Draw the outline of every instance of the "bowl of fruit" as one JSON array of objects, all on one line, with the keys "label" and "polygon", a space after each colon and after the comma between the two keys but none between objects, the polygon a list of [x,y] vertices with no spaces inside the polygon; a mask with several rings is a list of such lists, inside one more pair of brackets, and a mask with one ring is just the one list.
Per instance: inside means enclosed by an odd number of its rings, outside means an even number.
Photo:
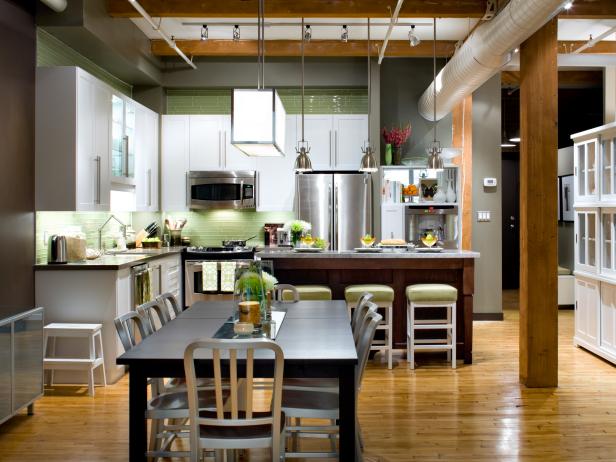
[{"label": "bowl of fruit", "polygon": [[376,241],[375,237],[370,234],[366,234],[360,238],[361,243],[364,248],[372,247]]},{"label": "bowl of fruit", "polygon": [[300,246],[304,248],[309,248],[313,247],[315,243],[315,239],[313,238],[311,234],[306,234],[300,238]]},{"label": "bowl of fruit", "polygon": [[421,237],[421,241],[426,247],[431,248],[438,242],[438,239],[435,231],[431,229],[427,229],[422,232]]},{"label": "bowl of fruit", "polygon": [[405,202],[413,202],[417,200],[418,196],[418,190],[417,186],[413,184],[409,184],[403,188],[402,194]]}]

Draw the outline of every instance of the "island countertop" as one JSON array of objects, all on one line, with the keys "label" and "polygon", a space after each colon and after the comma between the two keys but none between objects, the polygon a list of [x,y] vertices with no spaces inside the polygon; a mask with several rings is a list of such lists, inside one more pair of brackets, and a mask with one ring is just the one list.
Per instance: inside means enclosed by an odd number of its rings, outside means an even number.
[{"label": "island countertop", "polygon": [[267,248],[256,253],[256,256],[263,259],[282,258],[307,258],[311,259],[315,258],[356,259],[370,258],[379,259],[467,259],[475,259],[480,257],[480,253],[472,251],[451,249],[446,249],[440,252],[395,251],[389,250],[385,250],[382,252],[357,252],[352,250],[348,251],[333,251],[329,250],[321,252],[297,252],[291,249]]}]

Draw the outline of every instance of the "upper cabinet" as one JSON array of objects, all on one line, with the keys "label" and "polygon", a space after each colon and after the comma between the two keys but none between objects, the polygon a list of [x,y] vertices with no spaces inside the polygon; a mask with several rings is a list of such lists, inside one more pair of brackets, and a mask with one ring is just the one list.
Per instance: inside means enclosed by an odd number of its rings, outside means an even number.
[{"label": "upper cabinet", "polygon": [[180,115],[163,115],[162,120],[161,153],[161,209],[165,211],[183,211],[188,210],[188,199],[187,195],[188,181],[190,142],[190,120],[188,116]]},{"label": "upper cabinet", "polygon": [[110,211],[111,189],[121,189],[136,194],[137,209],[153,211],[158,210],[158,114],[115,92],[107,85],[78,67],[38,67],[37,71],[35,153],[36,211]]},{"label": "upper cabinet", "polygon": [[575,144],[574,149],[574,173],[576,177],[574,188],[576,203],[583,202],[592,202],[598,199],[597,189],[598,181],[598,163],[599,143],[597,137],[589,140],[583,141]]}]

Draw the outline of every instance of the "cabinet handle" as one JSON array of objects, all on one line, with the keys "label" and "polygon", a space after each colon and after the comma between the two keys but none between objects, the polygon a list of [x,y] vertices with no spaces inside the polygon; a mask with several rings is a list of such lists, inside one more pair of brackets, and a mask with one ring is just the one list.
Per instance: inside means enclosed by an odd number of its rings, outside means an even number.
[{"label": "cabinet handle", "polygon": [[128,177],[129,175],[129,138],[126,134],[123,138],[123,146],[124,166],[125,171],[124,176]]},{"label": "cabinet handle", "polygon": [[334,136],[335,142],[334,140],[335,154],[335,165],[337,168],[338,164],[338,141],[338,130],[335,130],[334,132]]},{"label": "cabinet handle", "polygon": [[222,134],[222,130],[219,130],[219,167],[223,168],[223,156],[222,152],[223,148]]},{"label": "cabinet handle", "polygon": [[332,156],[333,154],[333,143],[332,130],[329,131],[330,144],[329,163],[330,166],[334,165],[333,164]]},{"label": "cabinet handle", "polygon": [[187,172],[185,173],[186,183],[186,204],[187,208],[190,208],[191,196],[190,181],[189,176],[189,172]]},{"label": "cabinet handle", "polygon": [[96,199],[95,203],[99,205],[101,204],[101,157],[99,156],[95,156],[94,160],[96,164],[96,191],[97,189]]},{"label": "cabinet handle", "polygon": [[152,170],[150,169],[149,168],[147,172],[148,184],[148,206],[151,207],[152,205]]},{"label": "cabinet handle", "polygon": [[226,130],[224,131],[223,132],[223,143],[224,161],[224,166],[222,167],[226,168],[227,166],[227,134]]}]

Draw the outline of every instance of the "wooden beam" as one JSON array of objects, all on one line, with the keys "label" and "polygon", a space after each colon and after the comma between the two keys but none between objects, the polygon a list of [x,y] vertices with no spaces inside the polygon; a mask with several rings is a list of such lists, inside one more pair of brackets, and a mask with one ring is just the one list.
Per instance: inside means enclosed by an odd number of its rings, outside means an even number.
[{"label": "wooden beam", "polygon": [[557,30],[557,20],[555,17],[521,45],[520,54],[521,79],[520,98],[521,140],[520,161],[520,329],[519,367],[520,381],[528,387],[555,387],[558,383],[558,316],[557,293],[557,182],[558,119]]},{"label": "wooden beam", "polygon": [[[599,42],[592,47],[586,49],[581,52],[581,54],[616,54],[616,41],[604,41]],[[571,53],[587,43],[587,41],[558,41],[558,47],[559,53],[568,54],[566,53]]]},{"label": "wooden beam", "polygon": [[575,0],[571,9],[567,11],[563,11],[559,16],[559,19],[605,19],[616,18],[616,2],[613,0]]},{"label": "wooden beam", "polygon": [[[303,17],[316,18],[324,17],[329,18],[389,18],[391,14],[390,9],[394,7],[396,1],[388,0],[268,0],[265,4],[265,17],[270,18],[299,18]],[[144,9],[153,17],[241,18],[246,17],[253,18],[257,16],[258,0],[219,0],[207,1],[185,0],[138,0]],[[481,18],[486,10],[486,0],[406,0],[400,12],[400,17],[434,17]],[[107,10],[111,17],[139,17],[138,13],[127,0],[107,0]]]},{"label": "wooden beam", "polygon": [[[211,39],[206,41],[198,40],[180,40],[176,42],[180,49],[188,56],[232,57],[257,56],[257,40],[217,40]],[[366,40],[350,40],[345,43],[338,40],[312,40],[305,45],[305,55],[315,57],[361,57],[366,56],[367,52]],[[390,40],[386,52],[386,57],[432,57],[432,41],[422,41],[417,47],[411,47],[407,40]],[[266,56],[273,57],[296,57],[301,55],[301,40],[267,40],[266,45]],[[151,52],[156,56],[177,56],[176,52],[163,40],[151,40]],[[456,41],[437,41],[437,57],[449,57],[453,55]],[[374,41],[372,51],[373,55],[377,55],[382,42]]]},{"label": "wooden beam", "polygon": [[458,202],[462,204],[462,249],[467,250],[472,250],[472,232],[473,218],[472,195],[472,96],[471,94],[455,107],[452,114],[452,147],[463,148],[463,154],[453,159],[454,164],[459,165],[460,169],[461,187],[459,188],[462,197],[458,198]]},{"label": "wooden beam", "polygon": [[[595,71],[591,70],[564,70],[558,72],[558,84],[559,88],[577,88],[600,87],[603,85],[603,71],[599,70]],[[520,85],[520,72],[516,71],[503,71],[501,74],[501,83],[504,88],[518,88]]]}]

